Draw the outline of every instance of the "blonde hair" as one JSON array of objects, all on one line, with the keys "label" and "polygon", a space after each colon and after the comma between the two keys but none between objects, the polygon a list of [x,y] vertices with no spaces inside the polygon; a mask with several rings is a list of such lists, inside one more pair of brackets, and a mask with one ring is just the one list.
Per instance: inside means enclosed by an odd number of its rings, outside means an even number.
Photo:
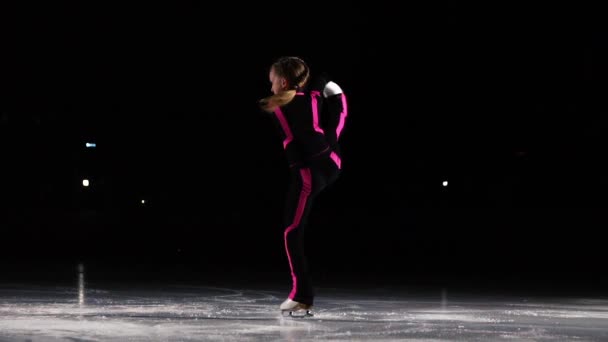
[{"label": "blonde hair", "polygon": [[300,58],[292,56],[278,58],[271,66],[277,76],[284,78],[287,82],[289,89],[272,95],[260,100],[259,104],[262,109],[268,112],[272,112],[278,107],[288,104],[295,97],[297,90],[306,86],[309,80],[310,72],[308,65]]}]

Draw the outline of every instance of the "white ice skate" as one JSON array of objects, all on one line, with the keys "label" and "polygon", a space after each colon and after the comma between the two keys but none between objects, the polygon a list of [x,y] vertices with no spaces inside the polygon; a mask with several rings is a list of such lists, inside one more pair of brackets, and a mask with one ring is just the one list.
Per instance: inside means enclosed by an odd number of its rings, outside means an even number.
[{"label": "white ice skate", "polygon": [[288,298],[279,306],[283,316],[288,317],[309,317],[313,316],[312,311],[312,305],[303,304],[292,300]]}]

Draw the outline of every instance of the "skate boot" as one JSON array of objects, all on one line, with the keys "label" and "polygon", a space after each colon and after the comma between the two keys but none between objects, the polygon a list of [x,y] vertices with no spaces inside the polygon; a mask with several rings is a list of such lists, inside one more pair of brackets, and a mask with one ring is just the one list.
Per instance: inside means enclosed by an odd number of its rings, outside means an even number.
[{"label": "skate boot", "polygon": [[288,317],[309,317],[313,316],[312,311],[312,305],[303,304],[292,300],[288,298],[279,306],[283,316]]}]

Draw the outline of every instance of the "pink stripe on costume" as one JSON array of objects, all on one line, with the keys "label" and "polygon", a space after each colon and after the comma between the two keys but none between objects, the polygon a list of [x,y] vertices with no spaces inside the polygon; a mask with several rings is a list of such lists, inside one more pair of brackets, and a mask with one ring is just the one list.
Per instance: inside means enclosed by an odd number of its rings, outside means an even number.
[{"label": "pink stripe on costume", "polygon": [[317,97],[321,95],[319,91],[311,91],[312,108],[313,116],[313,124],[314,130],[318,132],[323,134],[324,133],[323,129],[319,126],[319,119],[318,108],[317,101],[318,103]]},{"label": "pink stripe on costume", "polygon": [[340,168],[341,170],[341,160],[339,156],[334,152],[331,152],[330,157],[336,164],[339,170]]},{"label": "pink stripe on costume", "polygon": [[343,128],[345,124],[345,120],[347,116],[347,102],[344,93],[342,93],[341,96],[342,103],[343,107],[343,111],[341,112],[340,119],[339,123],[336,130],[336,138],[340,138],[339,137]]},{"label": "pink stripe on costume", "polygon": [[290,254],[287,241],[288,232],[289,233],[299,226],[306,204],[306,202],[311,192],[312,186],[312,180],[311,176],[310,169],[306,168],[300,169],[302,180],[302,187],[297,207],[295,214],[294,220],[290,226],[289,225],[284,234],[285,247],[287,254],[292,276],[293,286],[291,291],[288,297],[293,300],[297,290],[297,279],[294,272]]},{"label": "pink stripe on costume", "polygon": [[276,107],[275,114],[277,117],[286,136],[286,137],[283,142],[284,149],[286,149],[287,145],[293,140],[293,136],[286,119],[280,107]]}]

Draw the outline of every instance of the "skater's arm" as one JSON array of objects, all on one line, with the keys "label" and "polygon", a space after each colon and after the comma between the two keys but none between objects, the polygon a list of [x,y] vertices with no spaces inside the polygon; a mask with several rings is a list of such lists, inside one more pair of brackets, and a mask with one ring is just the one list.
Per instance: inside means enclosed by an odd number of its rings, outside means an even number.
[{"label": "skater's arm", "polygon": [[325,121],[326,134],[330,144],[334,150],[338,150],[338,143],[344,130],[344,129],[348,115],[348,108],[345,94],[340,86],[335,81],[328,81],[323,88],[323,95],[325,99],[324,114],[326,116]]}]

